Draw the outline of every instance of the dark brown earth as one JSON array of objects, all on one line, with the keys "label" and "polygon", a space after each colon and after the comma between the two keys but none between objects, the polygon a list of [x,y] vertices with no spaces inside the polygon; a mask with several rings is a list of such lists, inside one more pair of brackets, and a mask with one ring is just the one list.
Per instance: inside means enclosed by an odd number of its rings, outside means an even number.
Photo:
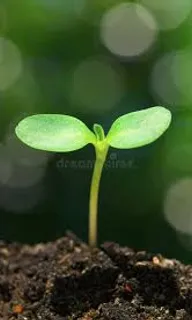
[{"label": "dark brown earth", "polygon": [[192,319],[192,266],[182,264],[175,260],[168,260],[159,255],[154,255],[144,252],[136,252],[126,247],[122,247],[113,243],[106,243],[99,249],[91,249],[72,235],[68,234],[63,238],[51,243],[32,246],[0,242],[0,319],[7,320],[71,320],[75,319],[82,320],[186,320]]}]

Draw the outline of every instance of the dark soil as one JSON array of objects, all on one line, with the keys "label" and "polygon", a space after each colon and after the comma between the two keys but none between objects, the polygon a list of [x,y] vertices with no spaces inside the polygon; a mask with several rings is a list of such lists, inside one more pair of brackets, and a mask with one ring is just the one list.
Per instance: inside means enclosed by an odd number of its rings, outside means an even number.
[{"label": "dark soil", "polygon": [[192,266],[182,264],[175,260],[168,260],[159,255],[154,255],[144,252],[135,252],[127,247],[123,248],[113,243],[106,243],[99,249],[91,249],[69,233],[67,236],[51,243],[32,246],[0,242],[0,319],[7,320],[71,320],[75,319],[82,320],[186,320],[192,319]]}]

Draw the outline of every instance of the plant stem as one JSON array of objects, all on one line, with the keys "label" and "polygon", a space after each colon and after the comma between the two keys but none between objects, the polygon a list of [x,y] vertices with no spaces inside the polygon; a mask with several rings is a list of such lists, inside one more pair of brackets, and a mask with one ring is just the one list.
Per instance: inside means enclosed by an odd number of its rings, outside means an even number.
[{"label": "plant stem", "polygon": [[91,184],[90,198],[89,207],[89,244],[92,248],[97,246],[97,230],[98,210],[98,198],[101,176],[103,168],[106,158],[109,146],[101,143],[101,149],[99,146],[95,146],[96,150],[96,158]]}]

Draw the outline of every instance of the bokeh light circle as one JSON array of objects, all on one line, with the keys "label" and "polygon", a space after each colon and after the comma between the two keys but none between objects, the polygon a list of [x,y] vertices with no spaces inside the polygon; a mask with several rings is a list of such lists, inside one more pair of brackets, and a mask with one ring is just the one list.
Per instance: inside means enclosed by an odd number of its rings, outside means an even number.
[{"label": "bokeh light circle", "polygon": [[3,188],[0,184],[0,207],[7,211],[9,211],[16,214],[29,213],[34,213],[33,208],[37,205],[43,200],[44,196],[44,188],[42,184],[40,184],[35,186],[27,188],[11,188],[3,186]]},{"label": "bokeh light circle", "polygon": [[178,27],[189,16],[190,12],[192,9],[192,1],[190,0],[139,0],[140,5],[141,4],[151,11],[155,17],[161,30],[165,30],[174,29]]},{"label": "bokeh light circle", "polygon": [[6,148],[10,158],[15,164],[23,166],[35,167],[42,166],[40,167],[44,167],[46,166],[49,159],[49,153],[44,151],[36,150],[27,146],[19,140],[16,136],[17,135],[11,134],[13,135],[8,135],[5,140]]},{"label": "bokeh light circle", "polygon": [[39,183],[44,178],[45,174],[45,168],[41,167],[29,167],[21,166],[14,164],[12,168],[12,173],[10,177],[6,182],[6,185],[12,188],[25,188],[33,186]]},{"label": "bokeh light circle", "polygon": [[44,166],[29,166],[28,162],[28,166],[19,164],[18,161],[19,158],[16,158],[12,157],[9,151],[6,147],[6,145],[0,145],[0,184],[4,185],[8,187],[17,188],[25,188],[33,186],[39,183],[43,179],[45,175],[46,167]]},{"label": "bokeh light circle", "polygon": [[22,188],[28,188],[36,185],[43,181],[46,171],[48,159],[48,155],[47,153],[31,149],[19,141],[16,135],[7,135],[4,140],[4,144],[0,145],[0,184],[4,185],[4,186],[17,189]]},{"label": "bokeh light circle", "polygon": [[[183,98],[184,103],[190,104],[191,106],[192,102],[192,89],[191,91],[192,85],[192,50],[182,50],[180,51],[179,51],[174,55],[173,60],[172,71],[174,82],[178,90],[179,91]],[[192,105],[191,108],[192,110]]]},{"label": "bokeh light circle", "polygon": [[106,112],[114,108],[124,95],[126,91],[124,77],[124,73],[120,66],[109,61],[106,58],[94,57],[81,62],[76,67],[71,74],[71,79],[69,87],[70,96],[69,97],[70,101],[74,104],[76,108],[81,108],[81,112],[87,113],[91,113]]},{"label": "bokeh light circle", "polygon": [[15,83],[18,79],[22,72],[22,60],[20,51],[14,42],[3,37],[0,37],[0,90],[3,91],[7,89]]},{"label": "bokeh light circle", "polygon": [[171,105],[178,106],[181,108],[182,105],[192,110],[192,71],[192,60],[191,58],[192,54],[192,50],[181,50],[179,51],[174,51],[167,53],[158,59],[154,65],[151,73],[150,80],[150,84],[152,93],[157,100],[163,103],[167,103]]},{"label": "bokeh light circle", "polygon": [[174,184],[170,186],[170,187],[167,192],[164,204],[164,212],[165,218],[172,227],[177,231],[182,232],[186,234],[192,234],[192,178],[183,178]]},{"label": "bokeh light circle", "polygon": [[173,73],[174,58],[177,53],[175,52],[169,52],[164,55],[157,60],[152,69],[150,77],[150,85],[152,94],[157,101],[161,103],[164,103],[176,106],[181,105],[182,99],[181,95],[175,83]]},{"label": "bokeh light circle", "polygon": [[134,57],[142,54],[149,50],[154,43],[157,37],[158,28],[156,21],[149,11],[144,7],[138,4],[128,3],[120,3],[122,4],[113,7],[104,14],[101,23],[101,39],[103,43],[113,54],[124,57]]}]

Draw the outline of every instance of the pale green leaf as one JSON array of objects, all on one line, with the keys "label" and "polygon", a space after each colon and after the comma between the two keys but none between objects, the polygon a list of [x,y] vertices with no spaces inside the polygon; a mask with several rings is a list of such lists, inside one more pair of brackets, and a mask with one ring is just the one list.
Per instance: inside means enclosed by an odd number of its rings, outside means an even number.
[{"label": "pale green leaf", "polygon": [[71,116],[66,115],[52,114],[40,114],[30,116],[22,120],[17,126],[15,130],[17,135],[19,139],[27,145],[33,148],[41,150],[56,152],[66,152],[80,149],[81,148],[90,143],[95,143],[95,136],[87,127],[83,122],[76,118]]},{"label": "pale green leaf", "polygon": [[170,111],[163,107],[158,106],[127,114],[120,117],[114,122],[107,136],[107,141],[109,145],[115,148],[124,149],[129,149],[143,146],[151,143],[160,137],[169,126],[171,121],[171,115]]}]

